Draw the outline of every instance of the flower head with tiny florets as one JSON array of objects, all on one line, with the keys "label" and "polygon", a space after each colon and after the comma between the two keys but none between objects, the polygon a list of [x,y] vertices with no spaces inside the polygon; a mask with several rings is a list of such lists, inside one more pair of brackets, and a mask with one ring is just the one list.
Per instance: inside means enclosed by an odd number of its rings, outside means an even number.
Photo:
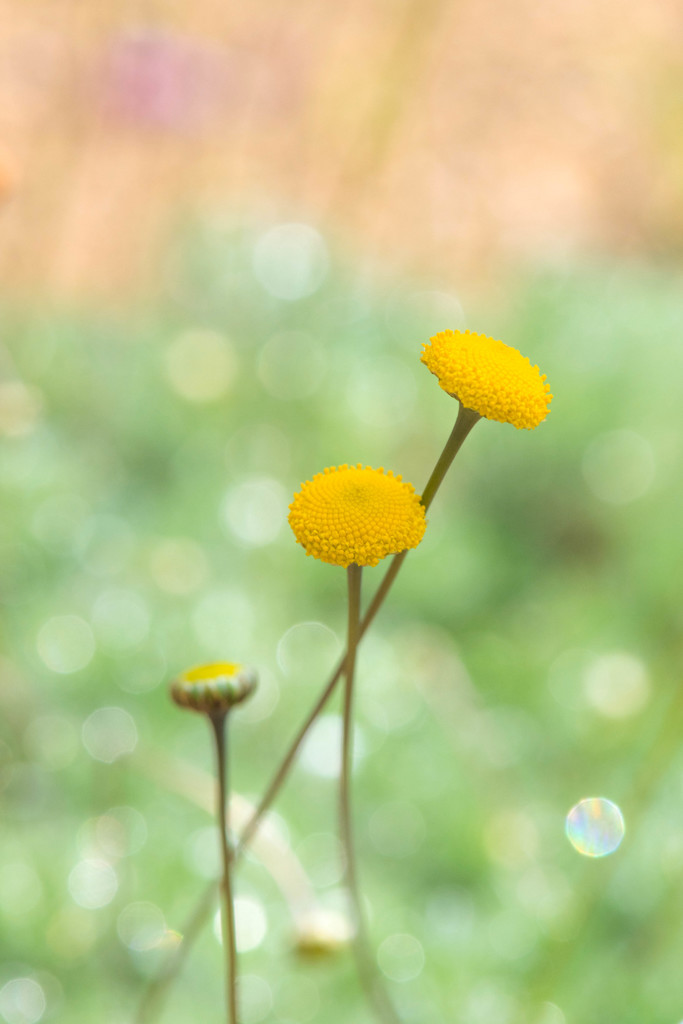
[{"label": "flower head with tiny florets", "polygon": [[301,490],[295,494],[288,519],[297,541],[305,548],[307,554],[330,564],[346,567],[353,563],[363,566],[374,566],[385,556],[416,547],[422,539],[426,527],[425,510],[412,486],[391,473],[358,464],[354,466],[329,467],[301,486]]},{"label": "flower head with tiny florets", "polygon": [[518,428],[532,429],[545,419],[552,396],[544,374],[515,348],[481,334],[447,330],[435,335],[424,345],[421,360],[438,379],[441,388],[460,401],[463,406],[488,419],[510,423]]}]

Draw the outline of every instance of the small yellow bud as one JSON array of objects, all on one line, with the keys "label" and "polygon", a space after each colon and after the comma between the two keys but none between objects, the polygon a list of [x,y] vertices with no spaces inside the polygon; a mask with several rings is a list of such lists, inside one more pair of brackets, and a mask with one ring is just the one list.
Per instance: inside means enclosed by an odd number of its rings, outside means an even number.
[{"label": "small yellow bud", "polygon": [[182,673],[171,685],[171,696],[175,703],[182,707],[208,714],[224,712],[247,699],[254,692],[257,682],[257,675],[254,669],[235,663],[219,662],[194,667]]}]

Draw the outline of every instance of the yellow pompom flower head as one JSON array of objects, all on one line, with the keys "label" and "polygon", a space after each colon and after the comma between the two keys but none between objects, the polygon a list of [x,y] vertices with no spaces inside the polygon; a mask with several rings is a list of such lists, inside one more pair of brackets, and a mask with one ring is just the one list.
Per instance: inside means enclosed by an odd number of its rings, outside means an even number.
[{"label": "yellow pompom flower head", "polygon": [[288,519],[297,541],[305,548],[307,554],[330,564],[347,567],[353,563],[360,566],[375,566],[384,557],[416,547],[422,539],[426,527],[425,510],[413,487],[392,473],[359,465],[352,466],[329,467],[301,485],[301,490],[295,494]]},{"label": "yellow pompom flower head", "polygon": [[459,400],[462,406],[488,419],[510,423],[517,428],[533,429],[545,419],[552,396],[544,374],[515,348],[481,334],[447,330],[435,335],[424,345],[421,360],[438,379],[442,389]]},{"label": "yellow pompom flower head", "polygon": [[235,663],[219,662],[194,667],[182,673],[171,685],[171,696],[175,703],[182,707],[211,715],[224,712],[247,699],[254,691],[258,679],[254,669]]}]

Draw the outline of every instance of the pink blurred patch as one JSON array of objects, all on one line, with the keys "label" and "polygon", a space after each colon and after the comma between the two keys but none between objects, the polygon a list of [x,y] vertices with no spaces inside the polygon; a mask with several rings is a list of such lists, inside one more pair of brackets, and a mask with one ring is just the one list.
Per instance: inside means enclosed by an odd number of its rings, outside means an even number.
[{"label": "pink blurred patch", "polygon": [[137,29],[118,34],[111,39],[104,60],[102,75],[102,103],[105,116],[128,124],[183,133],[201,130],[216,112],[226,84],[227,55],[215,47],[161,30],[151,29]]}]

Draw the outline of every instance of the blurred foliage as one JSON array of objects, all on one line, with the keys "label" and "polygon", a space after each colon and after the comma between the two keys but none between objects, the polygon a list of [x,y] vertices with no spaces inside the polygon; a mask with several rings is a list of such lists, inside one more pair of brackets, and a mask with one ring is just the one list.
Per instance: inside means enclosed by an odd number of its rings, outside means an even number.
[{"label": "blurred foliage", "polygon": [[677,258],[683,249],[681,120],[683,115],[681,20],[677,0],[624,4],[622,0],[555,0],[552,9],[533,0],[491,5],[477,0],[349,0],[334,13],[316,0],[260,0],[227,8],[212,0],[141,2],[60,0],[0,0],[0,274],[7,290],[118,301],[122,294],[146,295],[157,279],[167,237],[180,208],[219,218],[224,210],[258,210],[280,217],[291,211],[328,226],[351,246],[409,274],[491,286],[505,269],[534,254],[608,253],[610,258]]},{"label": "blurred foliage", "polygon": [[[327,465],[361,461],[399,471],[421,488],[450,429],[457,409],[418,360],[421,343],[435,330],[463,324],[456,299],[333,258],[308,295],[278,299],[272,276],[258,272],[258,233],[203,227],[170,258],[157,306],[119,314],[4,306],[2,368],[7,403],[0,461],[3,618],[0,702],[0,943],[0,1016],[11,1024],[42,1020],[129,1022],[144,987],[216,867],[208,800],[211,753],[205,724],[170,705],[165,686],[179,669],[214,657],[249,661],[262,673],[261,695],[235,715],[232,742],[233,782],[238,793],[256,799],[337,656],[345,617],[343,573],[304,557],[286,528],[287,503],[300,482]],[[532,434],[483,421],[468,440],[433,508],[426,540],[411,556],[360,657],[356,806],[362,869],[379,957],[406,1022],[458,1020],[459,1024],[669,1023],[682,1017],[683,795],[680,743],[681,584],[680,277],[643,266],[554,266],[520,278],[505,301],[472,311],[467,324],[518,347],[546,372],[556,397],[548,421]],[[237,874],[243,905],[243,1022],[369,1021],[348,954],[304,963],[294,951],[297,892],[286,900],[255,855]],[[277,806],[276,823],[316,887],[316,907],[344,909],[335,863],[334,706],[316,731]],[[208,927],[172,994],[163,1022],[223,1019],[220,947]],[[582,859],[564,838],[564,815],[581,797],[607,796],[623,809],[627,834],[619,851],[603,860]],[[365,573],[368,593],[380,578],[380,568]]]}]

